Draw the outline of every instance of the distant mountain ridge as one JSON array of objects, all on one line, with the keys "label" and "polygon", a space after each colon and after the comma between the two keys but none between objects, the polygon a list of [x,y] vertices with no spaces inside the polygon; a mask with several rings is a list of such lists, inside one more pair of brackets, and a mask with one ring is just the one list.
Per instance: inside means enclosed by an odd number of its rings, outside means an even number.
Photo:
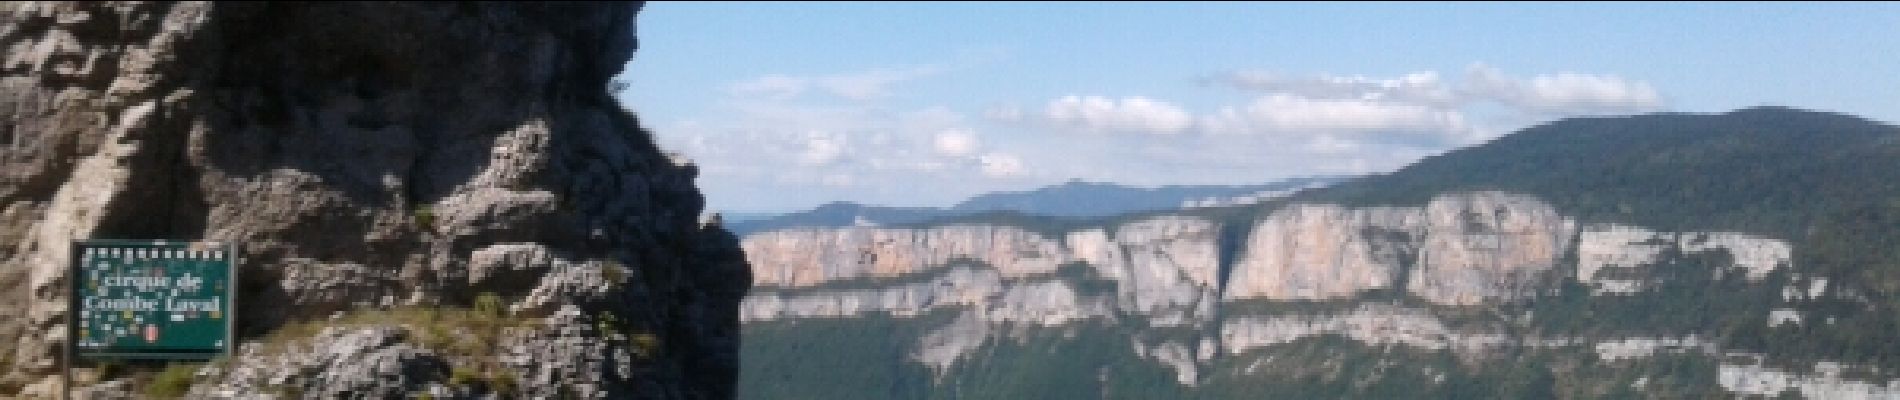
[{"label": "distant mountain ridge", "polygon": [[924,207],[889,207],[846,202],[828,203],[810,210],[769,217],[756,217],[726,223],[730,230],[739,235],[795,227],[839,227],[863,224],[886,225],[921,223],[938,219],[996,212],[1010,212],[1038,216],[1073,218],[1105,217],[1129,213],[1172,210],[1193,207],[1250,204],[1344,181],[1347,177],[1329,176],[1295,178],[1255,185],[1175,185],[1147,188],[1077,180],[1031,190],[986,193],[972,197],[948,208]]}]

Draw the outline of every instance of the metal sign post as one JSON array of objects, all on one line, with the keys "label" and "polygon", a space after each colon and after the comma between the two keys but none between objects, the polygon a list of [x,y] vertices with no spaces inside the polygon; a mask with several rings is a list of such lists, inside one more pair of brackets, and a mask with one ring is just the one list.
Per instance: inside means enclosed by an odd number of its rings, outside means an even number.
[{"label": "metal sign post", "polygon": [[237,273],[235,248],[231,243],[145,240],[83,240],[74,242],[69,273],[71,287],[64,378],[68,391],[71,385],[70,369],[76,360],[134,359],[203,360],[230,355],[235,344],[234,322]]}]

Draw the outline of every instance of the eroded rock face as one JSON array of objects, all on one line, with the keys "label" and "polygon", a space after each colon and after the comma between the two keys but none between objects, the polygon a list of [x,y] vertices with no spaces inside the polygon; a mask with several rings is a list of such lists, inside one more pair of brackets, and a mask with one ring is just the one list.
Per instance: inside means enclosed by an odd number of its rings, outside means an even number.
[{"label": "eroded rock face", "polygon": [[1530,294],[1555,266],[1570,244],[1575,224],[1535,198],[1496,192],[1478,192],[1441,195],[1423,207],[1380,207],[1349,209],[1331,205],[1293,205],[1264,217],[1248,238],[1244,256],[1236,263],[1226,294],[1228,298],[1260,298],[1276,300],[1303,300],[1348,298],[1365,291],[1393,287],[1407,264],[1411,266],[1404,283],[1407,292],[1437,304],[1470,305],[1490,300],[1521,298]]},{"label": "eroded rock face", "polygon": [[[952,226],[921,230],[858,227],[833,230],[808,229],[770,232],[747,236],[745,245],[759,276],[778,276],[779,287],[761,289],[745,298],[742,315],[746,322],[863,316],[876,313],[908,318],[935,311],[956,312],[957,320],[924,336],[910,357],[940,374],[992,339],[1001,326],[1057,327],[1093,320],[1113,320],[1117,314],[1141,315],[1145,325],[1160,327],[1200,324],[1211,320],[1218,303],[1219,224],[1195,217],[1166,216],[1129,222],[1106,229],[1088,229],[1068,233],[1059,240],[1011,227]],[[1093,280],[1113,284],[1113,289],[1086,292],[1078,288],[1078,277],[1054,274],[1062,264],[1085,262]],[[860,282],[878,279],[910,279],[866,288],[828,288],[820,285],[837,282]],[[1188,363],[1186,379],[1193,380],[1191,352],[1171,350],[1188,356],[1168,356]]]},{"label": "eroded rock face", "polygon": [[[666,350],[621,369],[566,367],[563,360],[535,358],[564,351],[527,352],[525,365],[547,365],[532,382],[596,388],[594,396],[730,397],[735,372],[738,302],[751,281],[736,239],[719,227],[699,224],[703,201],[693,183],[697,167],[663,154],[606,91],[607,82],[633,54],[636,4],[517,4],[127,3],[36,2],[0,4],[0,162],[0,304],[0,341],[14,343],[0,388],[48,389],[65,316],[64,293],[67,245],[73,239],[109,237],[230,241],[242,245],[245,303],[238,312],[244,335],[252,338],[288,321],[318,318],[365,307],[468,305],[479,293],[493,293],[536,319],[570,307],[590,316],[606,314],[659,338]],[[592,343],[594,333],[553,323],[541,326],[555,347]]]},{"label": "eroded rock face", "polygon": [[[1099,228],[1072,232],[1057,240],[1013,227],[957,225],[919,230],[863,227],[775,231],[747,236],[744,247],[762,282],[776,283],[779,289],[794,289],[841,281],[873,279],[932,273],[948,268],[948,273],[923,283],[893,285],[884,289],[829,291],[805,295],[785,295],[770,290],[747,300],[745,316],[751,321],[797,316],[844,316],[876,310],[911,316],[939,305],[996,305],[996,312],[1042,309],[1025,305],[1027,300],[1042,302],[1062,300],[1082,307],[1094,302],[1049,297],[1066,292],[1068,298],[1080,298],[1073,291],[1051,292],[1022,298],[997,296],[1024,290],[1022,281],[1049,276],[1065,263],[1085,262],[1098,278],[1114,282],[1116,294],[1110,307],[1126,312],[1154,317],[1153,323],[1166,326],[1191,323],[1209,317],[1218,300],[1218,224],[1198,218],[1169,216],[1131,222],[1113,227],[1113,233]],[[1012,316],[1005,319],[1079,319],[1100,312],[1084,307],[1067,311],[1041,311],[1037,316]],[[954,264],[956,260],[973,261],[972,265]]]},{"label": "eroded rock face", "polygon": [[[1619,295],[1640,292],[1652,283],[1649,278],[1652,267],[1667,254],[1692,254],[1721,251],[1729,256],[1730,264],[1709,272],[1717,277],[1727,273],[1739,273],[1749,281],[1760,281],[1776,269],[1792,267],[1792,246],[1785,241],[1734,232],[1658,232],[1636,227],[1614,224],[1592,224],[1584,228],[1578,239],[1578,281],[1592,288],[1594,294]],[[1818,297],[1825,289],[1826,279],[1818,279],[1806,292]]]},{"label": "eroded rock face", "polygon": [[1059,242],[1022,229],[987,225],[954,225],[921,230],[860,227],[829,229],[802,229],[770,232],[748,236],[743,243],[750,261],[756,267],[754,273],[759,286],[799,287],[846,279],[888,277],[917,272],[945,265],[954,259],[979,261],[1010,277],[1049,272],[1068,259]]},{"label": "eroded rock face", "polygon": [[1253,230],[1227,284],[1226,296],[1233,299],[1260,298],[1279,300],[1308,300],[1351,297],[1367,290],[1387,288],[1395,285],[1401,268],[1400,260],[1417,252],[1407,244],[1416,233],[1421,215],[1413,210],[1395,208],[1349,209],[1332,205],[1310,205],[1300,204],[1277,211],[1262,219]]},{"label": "eroded rock face", "polygon": [[814,293],[784,294],[768,291],[751,295],[744,301],[742,319],[746,321],[763,321],[790,318],[833,317],[851,317],[873,312],[882,312],[900,316],[914,316],[941,307],[984,305],[985,300],[1003,293],[1004,285],[996,272],[988,269],[956,268],[941,277],[923,282],[871,289],[825,291]]},{"label": "eroded rock face", "polygon": [[264,352],[254,345],[225,365],[230,371],[200,371],[231,377],[217,384],[199,386],[190,398],[254,398],[293,394],[314,398],[397,398],[425,391],[431,383],[444,381],[450,373],[449,364],[440,355],[420,347],[402,328],[329,328],[285,351]]},{"label": "eroded rock face", "polygon": [[1722,363],[1719,367],[1717,379],[1722,388],[1731,392],[1745,395],[1767,397],[1781,396],[1790,392],[1809,399],[1887,399],[1900,398],[1900,380],[1894,380],[1883,383],[1863,381],[1842,376],[1842,367],[1839,363],[1823,362],[1816,365],[1814,374],[1801,374],[1763,365],[1737,364]]},{"label": "eroded rock face", "polygon": [[[744,241],[756,268],[783,277],[781,286],[755,293],[743,304],[748,323],[885,315],[908,319],[934,312],[956,313],[953,322],[931,327],[908,356],[942,377],[958,364],[982,355],[991,344],[1025,332],[1048,332],[1099,323],[1128,331],[1132,354],[1170,369],[1177,384],[1198,387],[1236,359],[1256,358],[1243,375],[1273,356],[1273,348],[1328,337],[1342,338],[1373,348],[1447,351],[1470,363],[1501,353],[1552,350],[1594,355],[1600,363],[1638,363],[1671,353],[1724,358],[1735,354],[1699,337],[1579,336],[1533,334],[1520,327],[1535,321],[1531,312],[1476,324],[1458,310],[1480,310],[1549,293],[1571,278],[1597,295],[1636,294],[1655,278],[1652,265],[1682,256],[1721,251],[1732,261],[1708,272],[1718,277],[1733,274],[1758,282],[1776,269],[1791,267],[1791,247],[1784,241],[1747,234],[1719,232],[1660,232],[1613,224],[1579,224],[1534,197],[1498,192],[1447,193],[1417,207],[1346,207],[1328,204],[1293,204],[1268,211],[1244,235],[1222,234],[1220,223],[1186,215],[1156,216],[1106,227],[1069,230],[1058,240],[1017,228],[964,225],[916,229],[866,228],[788,230],[749,236]],[[1871,388],[1860,382],[1840,383],[1792,372],[1785,375],[1755,374],[1764,385],[1810,385],[1821,397]],[[1796,277],[1782,290],[1787,299],[1816,297],[1828,291],[1825,277]],[[1768,311],[1769,324],[1800,324],[1800,315],[1788,308]],[[1734,393],[1765,393],[1737,382],[1723,386]]]},{"label": "eroded rock face", "polygon": [[1395,344],[1433,350],[1448,349],[1464,352],[1472,352],[1517,343],[1516,339],[1495,333],[1483,332],[1462,332],[1448,328],[1436,317],[1422,310],[1378,305],[1365,305],[1348,312],[1329,315],[1293,315],[1266,317],[1244,317],[1226,321],[1220,328],[1221,347],[1231,354],[1243,353],[1254,349],[1327,334],[1343,336],[1356,341],[1374,345]]},{"label": "eroded rock face", "polygon": [[1075,250],[1075,259],[1087,262],[1101,276],[1116,283],[1118,308],[1133,314],[1151,316],[1150,323],[1157,326],[1172,326],[1192,324],[1210,319],[1219,300],[1219,225],[1199,218],[1163,216],[1115,226],[1113,242],[1101,243],[1096,239],[1107,236],[1084,231],[1069,235],[1068,248]]},{"label": "eroded rock face", "polygon": [[1427,225],[1416,268],[1409,275],[1406,288],[1410,293],[1438,304],[1469,305],[1500,299],[1516,299],[1531,296],[1544,284],[1573,240],[1575,223],[1534,197],[1496,192],[1476,192],[1440,196],[1428,204],[1425,211]]}]

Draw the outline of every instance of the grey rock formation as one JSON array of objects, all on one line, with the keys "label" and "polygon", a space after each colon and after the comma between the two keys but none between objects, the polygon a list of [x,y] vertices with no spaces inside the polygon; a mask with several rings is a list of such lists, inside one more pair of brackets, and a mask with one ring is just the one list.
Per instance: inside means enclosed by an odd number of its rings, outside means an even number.
[{"label": "grey rock formation", "polygon": [[801,287],[842,279],[889,277],[918,272],[945,265],[954,259],[981,261],[1009,277],[1049,272],[1068,259],[1062,251],[1060,242],[1018,228],[987,225],[952,225],[928,229],[890,229],[863,227],[827,229],[813,228],[768,232],[748,236],[743,244],[751,264],[756,266],[754,274],[760,286]]},{"label": "grey rock formation", "polygon": [[[1497,326],[1450,326],[1431,309],[1364,301],[1368,291],[1389,290],[1437,307],[1472,309],[1534,297],[1571,278],[1601,294],[1640,290],[1640,274],[1665,251],[1685,253],[1727,251],[1734,262],[1711,273],[1735,273],[1756,281],[1775,269],[1791,267],[1792,247],[1781,240],[1727,232],[1658,233],[1629,226],[1577,223],[1537,198],[1498,191],[1441,194],[1420,207],[1346,207],[1328,204],[1293,204],[1268,211],[1235,243],[1222,243],[1221,224],[1198,217],[1166,215],[1048,235],[1015,227],[966,224],[914,229],[862,227],[788,230],[754,234],[742,241],[754,268],[776,286],[753,294],[743,303],[745,322],[756,323],[814,318],[862,317],[876,312],[905,319],[944,309],[959,314],[954,322],[934,328],[920,340],[910,358],[941,374],[1014,328],[1063,327],[1098,321],[1141,332],[1166,332],[1158,342],[1131,338],[1134,354],[1170,368],[1181,385],[1198,385],[1220,357],[1245,357],[1258,350],[1321,336],[1339,336],[1375,347],[1400,346],[1477,358],[1497,349],[1591,347],[1606,361],[1646,358],[1659,351],[1694,349],[1715,355],[1718,351],[1694,339],[1543,337],[1521,335]],[[1786,289],[1792,298],[1825,292],[1826,279],[1816,278]],[[1329,313],[1289,312],[1325,302],[1360,303],[1353,308]],[[1084,264],[1089,276],[1053,273],[1076,263]],[[1238,245],[1235,260],[1223,260],[1221,249]],[[1630,291],[1606,290],[1626,284]]]},{"label": "grey rock formation", "polygon": [[398,398],[423,391],[431,382],[444,382],[450,373],[449,364],[440,356],[415,344],[404,329],[392,327],[350,329],[330,328],[301,343],[291,344],[292,348],[266,352],[256,345],[247,346],[241,355],[221,365],[229,371],[200,371],[201,375],[217,374],[225,377],[214,384],[198,386],[189,398],[269,398],[288,394],[314,398]]},{"label": "grey rock formation", "polygon": [[1118,306],[1122,311],[1152,317],[1150,323],[1159,326],[1186,325],[1204,321],[1211,317],[1218,299],[1219,269],[1218,224],[1197,217],[1161,216],[1114,226],[1113,240],[1099,230],[1084,230],[1067,235],[1067,248],[1073,249],[1075,260],[1088,263],[1098,275],[1116,283]]},{"label": "grey rock formation", "polygon": [[[788,296],[777,290],[764,291],[746,299],[744,316],[748,320],[827,316],[848,316],[877,311],[909,316],[947,305],[976,305],[989,309],[990,320],[1025,321],[1061,321],[1091,318],[1115,310],[1152,317],[1149,322],[1162,326],[1190,324],[1210,317],[1218,299],[1218,225],[1200,218],[1164,216],[1114,226],[1112,235],[1101,228],[1072,232],[1059,240],[1012,227],[961,225],[924,229],[851,227],[829,230],[807,229],[769,232],[747,236],[744,247],[762,282],[778,283],[778,290],[795,289],[854,279],[870,279],[948,271],[925,282],[893,285],[878,289],[827,291]],[[1115,299],[1091,300],[1064,283],[1030,280],[1054,273],[1059,265],[1083,261],[1099,278],[1115,282]],[[953,266],[952,260],[975,261],[977,267]]]},{"label": "grey rock formation", "polygon": [[[1577,279],[1598,294],[1615,295],[1639,292],[1649,285],[1648,277],[1651,267],[1667,252],[1690,254],[1718,251],[1726,252],[1732,262],[1728,267],[1711,271],[1712,275],[1739,274],[1749,281],[1760,281],[1775,269],[1792,268],[1793,248],[1785,241],[1734,232],[1657,232],[1637,227],[1612,224],[1592,224],[1584,228],[1578,239]],[[1805,291],[1809,297],[1818,297],[1824,290],[1827,281],[1823,278],[1814,281]]]},{"label": "grey rock formation", "polygon": [[[1400,270],[1400,258],[1416,253],[1415,249],[1401,245],[1417,234],[1413,228],[1418,225],[1418,213],[1406,209],[1380,208],[1350,210],[1339,206],[1299,204],[1275,212],[1264,218],[1255,226],[1226,286],[1225,296],[1231,299],[1258,298],[1281,300],[1309,300],[1351,297],[1363,291],[1393,287]],[[1403,241],[1383,240],[1395,236]]]},{"label": "grey rock formation", "polygon": [[1303,338],[1327,334],[1338,335],[1373,345],[1394,344],[1434,350],[1447,349],[1468,353],[1480,352],[1484,350],[1518,343],[1516,339],[1494,332],[1462,332],[1448,328],[1438,318],[1423,310],[1377,305],[1365,305],[1346,313],[1327,315],[1293,315],[1266,317],[1243,317],[1226,321],[1221,328],[1221,346],[1233,355],[1262,347],[1291,342]]},{"label": "grey rock formation", "polygon": [[1393,287],[1406,264],[1413,265],[1403,283],[1410,294],[1439,304],[1471,305],[1490,300],[1515,299],[1531,294],[1547,277],[1571,242],[1575,224],[1535,198],[1496,192],[1478,192],[1441,195],[1422,207],[1384,207],[1348,209],[1330,205],[1296,205],[1267,216],[1256,227],[1228,285],[1227,297],[1302,300],[1352,297],[1363,291]]},{"label": "grey rock formation", "polygon": [[[121,3],[29,2],[0,5],[0,225],[0,342],[15,343],[1,359],[0,395],[50,393],[64,327],[64,269],[70,240],[86,238],[202,239],[241,244],[244,302],[239,311],[241,336],[254,338],[287,323],[368,308],[466,306],[482,293],[493,293],[527,317],[549,319],[539,334],[571,339],[521,342],[523,358],[523,395],[542,395],[556,384],[586,389],[594,397],[731,397],[735,377],[738,303],[751,281],[735,237],[697,221],[704,202],[693,184],[697,167],[664,154],[606,91],[607,82],[633,54],[636,4]],[[614,346],[606,334],[566,327],[587,322],[553,315],[571,307],[588,316],[608,315],[656,338],[663,349],[607,369],[571,356]],[[338,362],[298,372],[312,393],[357,393]],[[427,348],[388,358],[406,366],[427,358]],[[402,390],[438,380],[436,375],[418,374]],[[227,374],[210,386],[242,385],[244,381]]]},{"label": "grey rock formation", "polygon": [[985,305],[987,299],[999,296],[1004,290],[1004,284],[996,272],[988,269],[956,268],[949,271],[942,277],[923,282],[872,289],[822,291],[817,293],[785,294],[769,291],[754,293],[744,301],[741,316],[744,321],[762,321],[789,318],[860,316],[867,313],[880,312],[901,316],[915,316],[934,309],[945,307]]},{"label": "grey rock formation", "polygon": [[1864,381],[1843,376],[1840,363],[1821,362],[1816,365],[1814,374],[1800,374],[1769,366],[1746,364],[1720,364],[1718,371],[1718,382],[1725,389],[1738,394],[1763,397],[1778,397],[1791,392],[1807,399],[1835,399],[1848,400],[1900,398],[1900,380],[1892,380],[1884,383]]}]

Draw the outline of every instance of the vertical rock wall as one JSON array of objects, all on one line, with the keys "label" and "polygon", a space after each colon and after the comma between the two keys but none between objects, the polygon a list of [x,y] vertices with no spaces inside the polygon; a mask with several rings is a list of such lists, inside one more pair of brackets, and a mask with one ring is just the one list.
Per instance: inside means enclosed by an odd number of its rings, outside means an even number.
[{"label": "vertical rock wall", "polygon": [[[518,370],[523,395],[554,394],[554,387],[587,397],[730,397],[736,368],[737,305],[751,281],[736,239],[717,226],[701,226],[695,166],[663,153],[606,91],[607,82],[633,54],[636,3],[72,3],[0,3],[0,166],[0,339],[18,345],[7,353],[0,392],[45,393],[63,330],[66,245],[78,238],[200,239],[238,242],[244,252],[240,333],[253,339],[289,322],[372,308],[466,306],[481,292],[498,295],[523,317],[547,320],[507,342],[550,350],[531,353]],[[570,328],[609,318],[658,342],[635,344],[612,333]],[[425,380],[368,392],[406,394],[433,383]]]}]

